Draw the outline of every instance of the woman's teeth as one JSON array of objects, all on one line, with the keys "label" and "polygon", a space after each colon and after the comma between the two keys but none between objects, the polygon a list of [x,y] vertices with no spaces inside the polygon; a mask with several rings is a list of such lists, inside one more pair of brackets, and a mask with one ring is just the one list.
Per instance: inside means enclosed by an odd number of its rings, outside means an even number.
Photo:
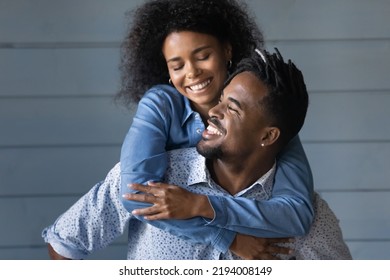
[{"label": "woman's teeth", "polygon": [[211,80],[212,79],[210,79],[206,81],[195,85],[188,87],[193,91],[198,91],[203,89],[210,84]]}]

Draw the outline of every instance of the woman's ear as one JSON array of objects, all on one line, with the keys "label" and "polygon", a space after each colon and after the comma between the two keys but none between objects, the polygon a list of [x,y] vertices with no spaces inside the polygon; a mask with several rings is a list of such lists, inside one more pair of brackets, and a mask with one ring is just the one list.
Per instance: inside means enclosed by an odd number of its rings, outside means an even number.
[{"label": "woman's ear", "polygon": [[275,143],[279,138],[280,136],[280,129],[276,127],[268,127],[263,135],[262,139],[260,144],[262,147],[271,145]]},{"label": "woman's ear", "polygon": [[225,43],[224,47],[225,49],[225,53],[227,61],[231,61],[233,57],[232,48],[231,44],[229,43]]}]

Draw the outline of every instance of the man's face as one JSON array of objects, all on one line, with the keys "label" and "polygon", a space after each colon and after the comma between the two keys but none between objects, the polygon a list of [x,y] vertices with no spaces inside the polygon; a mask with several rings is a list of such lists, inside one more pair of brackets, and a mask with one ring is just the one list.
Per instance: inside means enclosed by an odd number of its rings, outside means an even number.
[{"label": "man's face", "polygon": [[261,101],[266,95],[268,91],[266,87],[253,73],[247,72],[243,72],[234,77],[230,83],[224,90],[219,104],[212,108],[209,112],[210,119],[208,121],[209,125],[202,135],[202,139],[197,146],[198,152],[207,158],[244,158],[252,153],[256,149],[260,149],[264,135],[269,125],[269,122],[261,105]]}]

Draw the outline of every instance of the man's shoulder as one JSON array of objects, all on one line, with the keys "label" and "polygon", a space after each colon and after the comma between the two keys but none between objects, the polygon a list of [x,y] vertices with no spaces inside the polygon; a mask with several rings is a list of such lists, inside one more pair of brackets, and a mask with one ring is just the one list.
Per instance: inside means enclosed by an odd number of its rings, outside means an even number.
[{"label": "man's shoulder", "polygon": [[197,151],[195,147],[192,147],[188,148],[184,148],[171,150],[166,153],[168,153],[168,157],[170,161],[177,161],[194,160],[202,157]]},{"label": "man's shoulder", "polygon": [[191,182],[200,180],[204,178],[205,168],[205,158],[197,152],[196,148],[192,147],[193,148],[187,148],[172,150],[168,152],[168,167],[166,173],[166,179],[168,183],[179,185],[186,185]]}]

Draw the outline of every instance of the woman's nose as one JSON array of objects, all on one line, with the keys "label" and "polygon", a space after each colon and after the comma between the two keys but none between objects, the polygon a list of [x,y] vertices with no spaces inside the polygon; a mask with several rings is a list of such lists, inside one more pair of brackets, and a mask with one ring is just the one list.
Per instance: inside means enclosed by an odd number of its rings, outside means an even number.
[{"label": "woman's nose", "polygon": [[190,79],[196,78],[201,72],[201,70],[199,68],[192,64],[190,64],[187,70],[186,75],[187,78]]}]

